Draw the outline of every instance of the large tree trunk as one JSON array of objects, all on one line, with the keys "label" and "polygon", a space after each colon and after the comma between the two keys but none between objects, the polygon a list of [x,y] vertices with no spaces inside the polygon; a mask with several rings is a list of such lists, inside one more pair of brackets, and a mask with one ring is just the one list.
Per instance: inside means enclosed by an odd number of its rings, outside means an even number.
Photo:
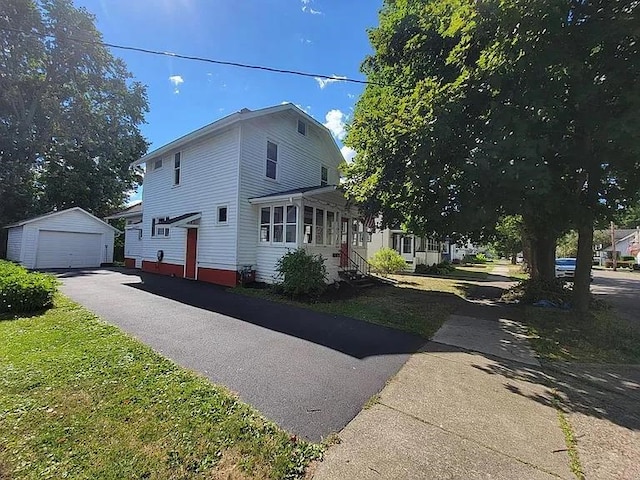
[{"label": "large tree trunk", "polygon": [[557,237],[547,232],[538,232],[537,237],[531,241],[532,269],[530,273],[532,279],[538,279],[548,281],[555,279],[555,251]]},{"label": "large tree trunk", "polygon": [[524,249],[529,268],[529,273],[532,279],[536,279],[548,281],[555,279],[555,251],[557,238],[557,234],[552,230],[540,219],[533,216],[523,215],[523,223],[524,227],[523,231]]},{"label": "large tree trunk", "polygon": [[590,294],[591,272],[593,253],[593,219],[590,215],[589,218],[582,222],[578,230],[578,242],[577,265],[575,275],[573,296],[574,308],[581,312],[587,312],[590,304]]}]

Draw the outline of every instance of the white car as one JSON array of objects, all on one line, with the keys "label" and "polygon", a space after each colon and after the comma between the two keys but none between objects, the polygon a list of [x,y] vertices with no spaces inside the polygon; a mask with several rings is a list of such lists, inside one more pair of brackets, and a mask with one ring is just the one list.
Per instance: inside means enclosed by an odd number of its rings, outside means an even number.
[{"label": "white car", "polygon": [[555,261],[555,276],[562,279],[573,280],[575,276],[576,264],[576,258],[557,258]]}]

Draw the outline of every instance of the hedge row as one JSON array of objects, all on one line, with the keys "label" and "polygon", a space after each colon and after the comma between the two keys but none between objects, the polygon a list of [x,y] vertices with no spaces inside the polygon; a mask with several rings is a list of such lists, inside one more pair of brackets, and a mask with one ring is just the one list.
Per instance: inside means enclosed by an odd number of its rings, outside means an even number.
[{"label": "hedge row", "polygon": [[10,262],[0,260],[0,313],[17,313],[32,312],[45,309],[52,306],[58,283],[57,279],[53,276],[34,272],[28,272],[25,268]]}]

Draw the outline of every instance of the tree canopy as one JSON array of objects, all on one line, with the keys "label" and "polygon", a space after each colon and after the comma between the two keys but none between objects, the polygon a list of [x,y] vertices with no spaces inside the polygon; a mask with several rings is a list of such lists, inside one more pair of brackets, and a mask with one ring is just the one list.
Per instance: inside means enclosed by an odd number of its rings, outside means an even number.
[{"label": "tree canopy", "polygon": [[147,108],[145,88],[133,79],[123,62],[115,57],[100,43],[102,38],[94,24],[94,17],[82,8],[75,8],[70,0],[2,0],[0,11],[0,199],[0,224],[5,224],[31,215],[78,205],[101,217],[122,206],[129,194],[141,181],[141,172],[129,169],[129,164],[147,151],[147,143],[139,131]]},{"label": "tree canopy", "polygon": [[[606,0],[387,0],[380,14],[380,25],[369,32],[374,54],[364,60],[362,69],[371,83],[358,101],[346,143],[357,151],[354,163],[347,168],[349,193],[370,209],[382,211],[386,219],[403,222],[408,229],[422,233],[483,235],[504,215],[522,215],[525,243],[534,276],[552,277],[556,238],[573,227],[587,238],[596,220],[608,219],[636,197],[640,186],[639,143],[637,139],[640,79],[638,1]],[[579,255],[576,290],[588,294],[592,239],[584,238],[583,255]],[[584,305],[584,296],[576,299]]]}]

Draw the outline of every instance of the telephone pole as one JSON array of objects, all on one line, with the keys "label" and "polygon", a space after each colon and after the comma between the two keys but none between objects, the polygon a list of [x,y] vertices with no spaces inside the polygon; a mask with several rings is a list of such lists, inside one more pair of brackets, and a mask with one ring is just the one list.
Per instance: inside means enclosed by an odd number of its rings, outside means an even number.
[{"label": "telephone pole", "polygon": [[615,226],[613,221],[611,221],[610,225],[611,231],[611,235],[612,255],[612,259],[613,271],[617,271],[617,260],[615,240]]}]

